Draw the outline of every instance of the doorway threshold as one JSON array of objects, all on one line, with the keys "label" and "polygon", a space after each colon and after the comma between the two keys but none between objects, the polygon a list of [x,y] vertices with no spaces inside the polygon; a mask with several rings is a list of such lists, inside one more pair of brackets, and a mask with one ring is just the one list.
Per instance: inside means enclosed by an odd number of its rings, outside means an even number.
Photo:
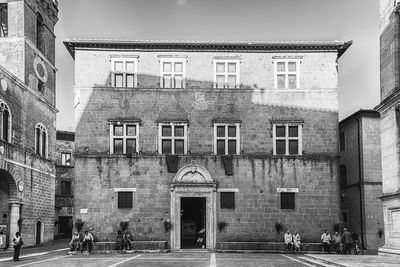
[{"label": "doorway threshold", "polygon": [[186,253],[184,252],[198,253],[202,253],[207,252],[207,250],[205,247],[204,249],[200,248],[183,248],[185,249],[181,249],[177,252],[182,252]]}]

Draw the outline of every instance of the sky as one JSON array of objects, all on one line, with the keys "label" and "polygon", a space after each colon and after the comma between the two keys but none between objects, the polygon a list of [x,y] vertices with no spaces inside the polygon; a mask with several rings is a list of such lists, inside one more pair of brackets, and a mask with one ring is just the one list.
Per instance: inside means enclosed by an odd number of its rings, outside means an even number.
[{"label": "sky", "polygon": [[73,103],[74,63],[62,42],[67,38],[127,39],[136,40],[220,40],[239,41],[256,40],[260,41],[311,40],[318,41],[335,40],[346,41],[353,40],[353,44],[339,60],[339,118],[343,119],[360,109],[370,109],[375,107],[380,101],[379,82],[379,0],[176,0],[59,0],[59,20],[55,27],[56,43],[57,91],[57,129],[73,131]]}]

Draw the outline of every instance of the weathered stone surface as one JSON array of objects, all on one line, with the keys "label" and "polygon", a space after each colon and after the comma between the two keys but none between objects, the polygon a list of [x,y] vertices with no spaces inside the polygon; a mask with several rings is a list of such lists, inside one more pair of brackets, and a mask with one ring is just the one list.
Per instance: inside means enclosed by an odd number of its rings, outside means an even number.
[{"label": "weathered stone surface", "polygon": [[[282,240],[282,236],[276,234],[275,223],[279,222],[287,229],[299,231],[304,242],[319,242],[323,229],[332,229],[333,224],[339,221],[338,158],[337,52],[303,52],[289,53],[272,51],[268,53],[233,53],[229,52],[173,51],[173,55],[187,57],[185,89],[159,89],[160,69],[157,55],[171,55],[171,52],[137,51],[89,51],[75,50],[76,150],[75,173],[75,218],[81,218],[99,240],[115,240],[120,221],[128,221],[130,230],[135,240],[166,240],[175,243],[177,226],[173,224],[170,232],[165,232],[164,222],[168,220],[180,225],[180,198],[200,196],[207,199],[208,216],[212,215],[214,205],[215,217],[205,223],[215,232],[211,235],[207,232],[207,238],[215,238],[216,242],[206,241],[209,248],[222,241],[269,241]],[[195,163],[205,168],[216,183],[216,188],[199,184],[179,187],[179,193],[172,192],[175,173],[168,173],[165,156],[158,155],[158,119],[166,115],[188,119],[188,155],[179,156],[179,168]],[[240,154],[233,157],[233,176],[226,176],[220,156],[213,155],[213,120],[221,118],[241,120],[240,133]],[[109,155],[110,137],[109,118],[140,118],[139,154],[130,156]],[[272,119],[294,119],[302,122],[302,156],[273,156]],[[296,90],[273,90],[273,56],[301,56],[301,87]],[[240,57],[240,89],[213,89],[212,61],[214,56]],[[110,56],[138,56],[138,88],[110,88],[111,75]],[[280,188],[296,189],[296,208],[292,210],[280,210]],[[117,209],[118,193],[117,188],[130,188],[133,192],[133,209]],[[233,190],[235,194],[235,210],[220,209],[220,192],[224,189]],[[228,225],[221,233],[217,230],[216,223],[224,220]]]}]

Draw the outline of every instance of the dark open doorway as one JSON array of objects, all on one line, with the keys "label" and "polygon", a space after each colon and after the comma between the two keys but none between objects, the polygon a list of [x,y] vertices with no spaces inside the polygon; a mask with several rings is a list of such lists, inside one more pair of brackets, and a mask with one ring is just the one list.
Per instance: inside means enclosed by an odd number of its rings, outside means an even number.
[{"label": "dark open doorway", "polygon": [[62,238],[71,238],[72,236],[72,227],[73,223],[72,216],[59,216],[58,218],[59,236]]},{"label": "dark open doorway", "polygon": [[41,243],[41,237],[42,223],[41,221],[37,221],[36,226],[36,245],[42,244]]},{"label": "dark open doorway", "polygon": [[[204,228],[205,230],[206,214],[206,198],[184,197],[186,198],[181,198],[181,248],[189,248],[202,247],[202,245],[205,245],[205,231],[201,231],[204,233],[198,233]],[[203,237],[203,242],[197,242],[199,237]]]}]

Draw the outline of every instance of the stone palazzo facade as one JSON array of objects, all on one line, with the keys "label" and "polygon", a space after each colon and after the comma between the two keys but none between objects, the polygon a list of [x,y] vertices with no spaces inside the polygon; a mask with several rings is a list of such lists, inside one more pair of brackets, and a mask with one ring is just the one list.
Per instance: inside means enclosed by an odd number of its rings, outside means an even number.
[{"label": "stone palazzo facade", "polygon": [[171,42],[143,41],[87,40],[70,39],[64,42],[75,61],[75,155],[74,220],[82,219],[98,240],[114,240],[121,222],[127,222],[135,240],[150,241],[167,241],[173,250],[195,246],[200,231],[204,228],[204,248],[215,249],[230,241],[281,241],[282,237],[277,228],[296,230],[301,234],[303,242],[319,242],[323,229],[331,229],[340,219],[338,165],[338,61],[352,42]]},{"label": "stone palazzo facade", "polygon": [[380,113],[381,121],[382,180],[383,195],[381,197],[383,205],[383,210],[385,229],[385,245],[379,249],[379,254],[400,254],[400,140],[399,136],[400,118],[400,75],[399,77],[400,64],[398,55],[400,50],[399,41],[399,31],[400,27],[399,18],[400,6],[397,1],[382,0],[380,3],[380,56],[381,90],[381,102],[375,109]]},{"label": "stone palazzo facade", "polygon": [[58,19],[58,5],[56,0],[0,0],[0,156],[0,237],[3,241],[4,247],[9,247],[13,237],[17,231],[21,231],[25,245],[30,246],[51,242],[54,237],[54,202],[55,172],[53,158],[56,134],[55,81],[56,76],[55,57],[55,45],[54,26]]}]

